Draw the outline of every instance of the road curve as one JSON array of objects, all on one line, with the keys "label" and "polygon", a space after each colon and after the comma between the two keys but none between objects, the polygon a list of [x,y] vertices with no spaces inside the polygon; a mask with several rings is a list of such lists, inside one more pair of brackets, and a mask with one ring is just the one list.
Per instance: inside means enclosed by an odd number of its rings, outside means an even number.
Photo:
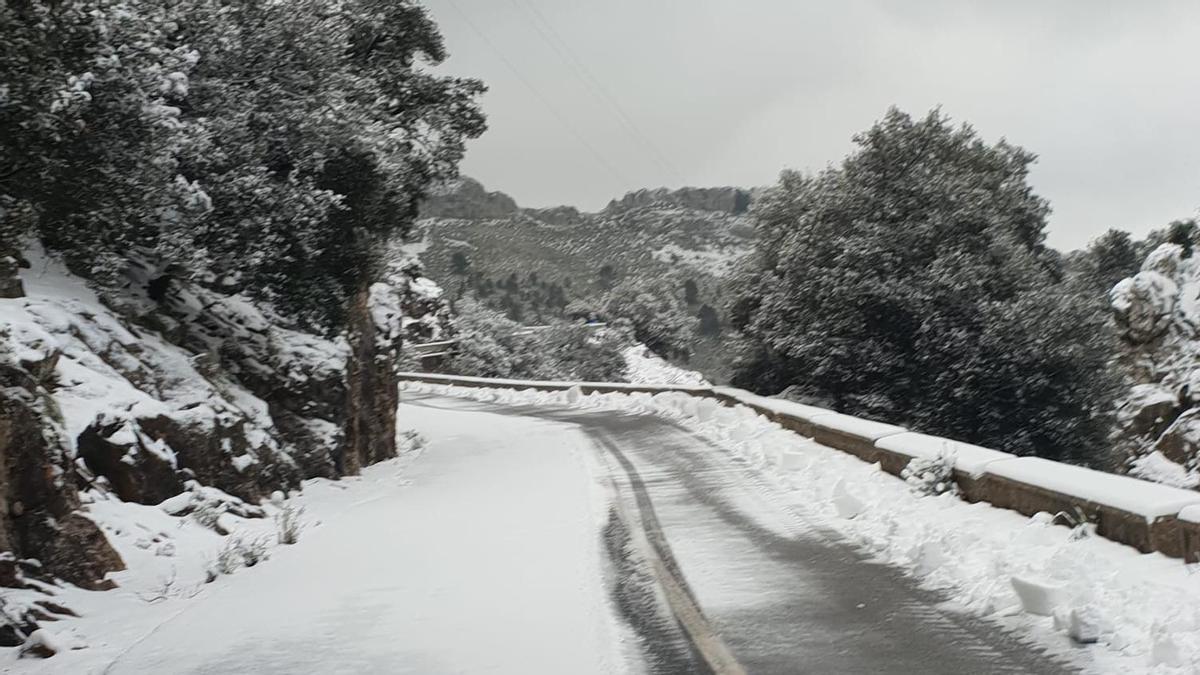
[{"label": "road curve", "polygon": [[[601,470],[617,492],[618,522],[606,526],[612,567],[617,573],[612,594],[625,620],[640,636],[650,673],[706,672],[727,673],[1061,673],[1075,670],[986,622],[945,610],[945,598],[924,590],[895,569],[871,562],[853,547],[789,509],[746,467],[684,428],[651,415],[458,401],[453,407],[572,423],[594,441]],[[408,394],[409,405],[442,407],[446,400]],[[645,587],[650,579],[659,586],[654,595],[666,603],[652,601]]]}]

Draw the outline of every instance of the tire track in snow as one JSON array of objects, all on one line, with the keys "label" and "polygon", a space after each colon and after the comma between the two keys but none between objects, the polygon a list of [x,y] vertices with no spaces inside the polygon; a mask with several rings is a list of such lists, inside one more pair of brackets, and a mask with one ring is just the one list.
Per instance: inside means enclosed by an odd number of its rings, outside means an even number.
[{"label": "tire track in snow", "polygon": [[[614,505],[619,519],[627,525],[631,541],[645,558],[673,614],[694,648],[714,675],[746,675],[744,670],[704,614],[681,572],[660,524],[645,485],[634,466],[608,434],[601,432],[592,435],[606,452],[619,463],[622,475],[610,474],[609,478],[614,484],[616,495]],[[627,483],[634,499],[636,516],[622,502],[626,491],[621,489],[620,482]]]}]

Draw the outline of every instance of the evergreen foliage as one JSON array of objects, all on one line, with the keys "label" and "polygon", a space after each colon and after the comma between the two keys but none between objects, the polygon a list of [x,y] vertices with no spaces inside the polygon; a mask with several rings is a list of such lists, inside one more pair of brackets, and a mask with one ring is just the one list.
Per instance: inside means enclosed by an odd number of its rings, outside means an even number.
[{"label": "evergreen foliage", "polygon": [[698,322],[686,306],[675,294],[671,282],[664,280],[629,279],[620,283],[607,294],[604,304],[604,314],[610,320],[620,318],[628,321],[631,325],[636,339],[654,352],[665,357],[676,356],[685,357],[690,353],[695,336]]},{"label": "evergreen foliage", "polygon": [[1077,295],[1064,281],[1062,257],[1043,245],[1047,203],[1030,189],[1026,176],[1035,156],[1006,142],[986,143],[968,126],[955,126],[937,110],[919,120],[893,109],[880,122],[854,139],[858,147],[841,165],[810,176],[788,171],[755,205],[760,237],[755,254],[738,276],[729,316],[748,341],[734,383],[771,394],[790,386],[806,399],[852,414],[881,419],[1022,454],[1084,459],[1102,445],[1106,426],[1102,412],[1111,386],[1104,367],[1110,353],[1103,297]]},{"label": "evergreen foliage", "polygon": [[592,381],[624,381],[626,365],[620,350],[632,342],[627,330],[615,326],[601,329],[592,329],[578,323],[559,322],[536,330],[529,330],[498,311],[489,308],[471,298],[465,298],[456,305],[458,338],[457,352],[447,365],[448,369],[456,374],[473,376],[526,379]]},{"label": "evergreen foliage", "polygon": [[31,233],[100,285],[117,284],[130,257],[138,257],[174,275],[185,275],[228,292],[244,292],[269,301],[310,328],[336,332],[350,295],[374,274],[380,241],[405,230],[416,215],[416,202],[432,182],[454,176],[465,140],[481,133],[485,125],[475,101],[484,88],[476,81],[436,75],[423,67],[446,58],[440,35],[424,9],[410,0],[300,0],[284,3],[249,0],[12,0],[0,6],[0,192],[4,238]]}]

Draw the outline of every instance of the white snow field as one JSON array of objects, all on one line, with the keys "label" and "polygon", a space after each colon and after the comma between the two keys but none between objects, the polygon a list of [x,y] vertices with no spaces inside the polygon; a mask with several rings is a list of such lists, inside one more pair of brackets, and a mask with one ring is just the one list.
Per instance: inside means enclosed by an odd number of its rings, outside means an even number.
[{"label": "white snow field", "polygon": [[[913,491],[905,482],[855,458],[796,435],[743,406],[731,408],[680,392],[583,395],[577,390],[551,392],[452,386],[411,382],[403,386],[406,390],[506,404],[587,408],[631,414],[650,414],[677,422],[720,447],[730,461],[744,461],[756,467],[758,477],[807,520],[836,531],[884,563],[901,568],[926,586],[953,598],[953,609],[989,619],[1044,646],[1051,654],[1078,664],[1086,672],[1200,673],[1200,567],[1155,553],[1147,554],[1091,534],[1088,525],[1075,528],[1052,524],[1049,513],[1030,518],[985,504],[969,504],[952,495],[924,496]],[[1067,635],[1096,639],[1092,646],[1078,646]]]},{"label": "white snow field", "polygon": [[[16,659],[16,649],[5,650],[0,666],[15,673],[259,673],[624,673],[623,634],[607,601],[598,524],[607,508],[602,491],[593,485],[581,436],[568,426],[524,418],[400,406],[400,420],[430,440],[425,450],[367,468],[361,477],[310,481],[288,504],[304,507],[305,530],[295,546],[271,545],[267,560],[204,585],[204,569],[217,557],[222,538],[189,519],[169,516],[163,509],[105,500],[92,505],[92,515],[104,526],[131,569],[111,576],[121,587],[105,592],[63,589],[55,599],[79,611],[83,617],[56,623],[46,637],[68,648],[48,660]],[[272,521],[224,517],[226,525],[244,537],[273,534]],[[154,548],[171,544],[172,556],[155,556]],[[161,600],[165,579],[175,580]]]}]

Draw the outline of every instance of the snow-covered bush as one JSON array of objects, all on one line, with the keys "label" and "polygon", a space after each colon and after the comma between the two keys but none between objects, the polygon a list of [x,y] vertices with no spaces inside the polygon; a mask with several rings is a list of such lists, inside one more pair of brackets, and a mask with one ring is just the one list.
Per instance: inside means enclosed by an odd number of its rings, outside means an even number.
[{"label": "snow-covered bush", "polygon": [[212,580],[221,575],[228,575],[233,573],[243,565],[243,559],[239,541],[234,538],[227,538],[208,567],[208,579]]},{"label": "snow-covered bush", "polygon": [[426,438],[417,431],[411,429],[400,432],[397,439],[397,450],[400,455],[421,450],[424,448],[427,442]]},{"label": "snow-covered bush", "polygon": [[258,537],[239,537],[235,539],[235,545],[243,563],[247,567],[252,567],[268,558],[269,544],[267,537],[260,536]]},{"label": "snow-covered bush", "polygon": [[941,451],[937,456],[930,458],[912,458],[901,472],[901,476],[915,492],[923,495],[934,496],[945,494],[958,494],[958,489],[953,473],[955,462],[955,454],[951,451]]},{"label": "snow-covered bush", "polygon": [[278,543],[284,545],[291,545],[298,542],[303,525],[302,516],[305,508],[288,504],[283,506],[281,510],[275,517]]},{"label": "snow-covered bush", "polygon": [[228,575],[233,573],[241,567],[252,567],[267,559],[270,545],[267,536],[229,536],[218,551],[216,557],[209,565],[207,570],[207,580],[211,581],[220,575]]},{"label": "snow-covered bush", "polygon": [[217,501],[204,500],[199,503],[189,516],[199,524],[207,528],[223,534],[224,530],[220,523],[221,516],[226,513],[227,507],[224,503]]},{"label": "snow-covered bush", "polygon": [[1052,523],[1065,525],[1071,529],[1070,540],[1076,540],[1086,538],[1093,535],[1096,529],[1095,519],[1087,515],[1080,507],[1076,507],[1070,511],[1060,511],[1051,518]]}]

